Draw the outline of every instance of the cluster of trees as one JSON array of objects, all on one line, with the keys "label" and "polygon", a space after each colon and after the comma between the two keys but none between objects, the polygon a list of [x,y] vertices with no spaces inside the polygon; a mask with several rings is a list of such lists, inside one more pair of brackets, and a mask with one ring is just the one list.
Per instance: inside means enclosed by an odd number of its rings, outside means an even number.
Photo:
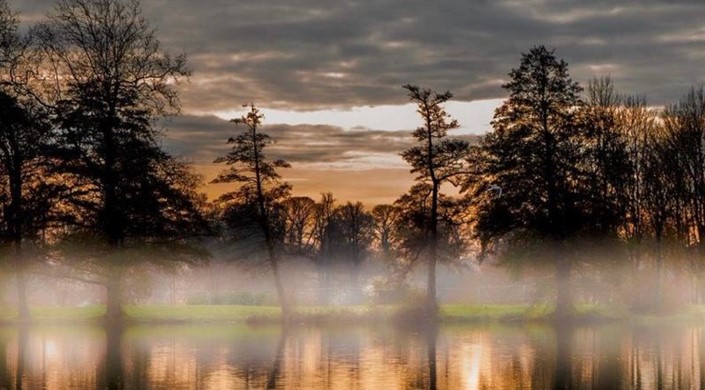
[{"label": "cluster of trees", "polygon": [[[61,0],[43,22],[24,35],[19,34],[17,19],[4,0],[0,2],[1,60],[2,83],[0,93],[0,203],[0,233],[18,280],[19,311],[22,318],[28,318],[24,274],[33,261],[45,262],[50,267],[39,267],[42,271],[102,285],[107,288],[107,317],[114,320],[121,316],[120,298],[121,282],[131,263],[146,258],[170,259],[194,256],[198,251],[188,241],[206,226],[202,216],[203,198],[194,191],[199,180],[185,163],[165,152],[159,145],[160,130],[155,119],[178,112],[179,107],[175,85],[189,74],[184,56],[172,56],[162,50],[152,30],[142,16],[137,1]],[[65,272],[65,265],[70,258],[72,273]]]},{"label": "cluster of trees", "polygon": [[590,81],[584,96],[582,87],[568,76],[567,64],[542,45],[523,55],[519,67],[510,73],[510,81],[504,86],[510,96],[496,112],[492,130],[472,151],[472,173],[466,182],[467,190],[475,194],[490,185],[501,186],[503,196],[490,202],[476,196],[470,198],[473,209],[473,237],[478,239],[485,253],[493,253],[508,262],[525,262],[530,259],[551,264],[555,269],[557,292],[557,316],[570,316],[573,296],[570,283],[578,266],[605,259],[627,264],[633,276],[650,269],[655,277],[649,283],[648,301],[657,306],[662,299],[663,272],[667,259],[671,270],[684,266],[693,277],[696,301],[703,295],[697,281],[702,277],[702,244],[703,176],[705,169],[703,142],[705,134],[705,95],[702,88],[694,88],[678,102],[661,110],[648,108],[645,98],[617,94],[609,77]]},{"label": "cluster of trees", "polygon": [[362,262],[374,257],[390,265],[390,282],[400,283],[414,264],[425,263],[428,275],[425,309],[436,311],[436,263],[462,261],[477,247],[481,260],[489,255],[507,264],[550,265],[556,272],[557,316],[570,316],[572,302],[571,283],[576,265],[585,263],[584,248],[597,242],[610,250],[605,256],[632,264],[637,271],[646,266],[656,269],[655,298],[660,299],[662,273],[667,260],[689,266],[696,283],[703,273],[705,218],[705,91],[695,88],[680,101],[660,111],[648,107],[644,98],[616,94],[609,78],[592,80],[585,91],[569,77],[567,64],[543,46],[533,47],[509,75],[508,98],[496,112],[491,131],[476,146],[448,134],[460,126],[442,107],[453,96],[412,85],[404,86],[420,117],[421,125],[411,134],[418,143],[400,154],[416,176],[414,186],[394,203],[366,210],[360,202],[337,204],[332,194],[324,193],[319,200],[292,195],[292,186],[282,181],[279,171],[290,166],[286,161],[266,158],[267,147],[273,142],[262,130],[264,115],[251,103],[243,116],[232,121],[242,131],[228,140],[232,150],[214,162],[228,165],[213,181],[234,184],[234,189],[210,204],[197,191],[202,181],[185,162],[161,149],[159,119],[179,112],[177,85],[190,74],[185,56],[164,52],[135,0],[59,0],[46,20],[20,35],[17,19],[4,0],[0,0],[0,233],[7,267],[16,273],[21,318],[28,318],[25,280],[29,270],[103,285],[107,290],[107,319],[121,318],[120,293],[122,281],[136,262],[157,261],[165,265],[207,258],[204,243],[228,251],[231,258],[260,260],[271,269],[284,318],[290,317],[292,303],[282,278],[282,262],[290,258],[307,259],[316,266],[323,292],[332,287],[334,264],[347,263],[351,285],[356,286]]},{"label": "cluster of trees", "polygon": [[[705,148],[705,91],[694,88],[678,102],[661,110],[649,108],[642,97],[617,94],[610,78],[593,79],[585,90],[569,76],[567,63],[557,58],[553,51],[539,45],[522,55],[519,67],[511,71],[505,88],[510,96],[496,111],[491,130],[477,145],[448,137],[448,132],[460,126],[442,108],[452,95],[448,92],[442,94],[412,85],[404,86],[411,101],[417,105],[422,125],[411,134],[419,142],[401,154],[416,175],[416,184],[392,205],[377,205],[368,214],[360,204],[349,203],[334,209],[332,195],[325,194],[319,203],[309,198],[289,197],[290,186],[279,183],[275,168],[289,166],[281,160],[246,169],[257,178],[241,177],[242,169],[230,169],[216,180],[257,182],[257,196],[271,232],[264,235],[269,249],[308,257],[318,265],[322,281],[329,279],[329,263],[339,256],[352,265],[353,281],[364,257],[371,254],[389,260],[397,283],[417,261],[426,265],[428,273],[425,308],[430,312],[437,310],[435,263],[463,260],[476,245],[480,260],[490,256],[504,264],[532,268],[550,266],[555,274],[556,317],[571,317],[574,298],[572,283],[580,269],[607,262],[626,264],[631,271],[655,276],[650,282],[648,300],[657,307],[662,299],[663,270],[685,266],[693,278],[694,300],[701,300],[703,214],[705,209]],[[245,148],[255,153],[243,157],[242,136],[234,140],[238,157],[224,160],[234,166],[261,154],[268,138],[251,125],[247,126],[253,141],[262,136],[261,146]],[[234,205],[252,204],[242,192],[227,194],[221,199]],[[230,220],[245,224],[248,219],[237,213]],[[270,254],[271,267],[276,270],[277,254]],[[455,186],[454,196],[442,192]],[[250,124],[247,116],[235,121]],[[251,115],[262,118],[253,106]]]}]

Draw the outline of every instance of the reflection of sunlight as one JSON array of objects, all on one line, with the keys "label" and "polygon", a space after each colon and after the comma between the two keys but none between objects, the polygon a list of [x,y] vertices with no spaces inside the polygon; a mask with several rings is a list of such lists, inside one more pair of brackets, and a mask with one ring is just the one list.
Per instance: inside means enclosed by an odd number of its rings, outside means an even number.
[{"label": "reflection of sunlight", "polygon": [[57,359],[59,354],[59,350],[57,345],[55,341],[51,340],[45,340],[44,345],[44,350],[45,356],[47,360],[52,361],[55,359]]},{"label": "reflection of sunlight", "polygon": [[480,365],[482,357],[482,346],[477,344],[472,345],[463,345],[461,355],[461,364],[463,375],[463,389],[479,389],[480,377]]},{"label": "reflection of sunlight", "polygon": [[220,390],[221,389],[233,389],[243,385],[242,383],[236,383],[236,382],[228,367],[221,367],[214,371],[207,374],[203,381],[204,387],[206,389]]}]

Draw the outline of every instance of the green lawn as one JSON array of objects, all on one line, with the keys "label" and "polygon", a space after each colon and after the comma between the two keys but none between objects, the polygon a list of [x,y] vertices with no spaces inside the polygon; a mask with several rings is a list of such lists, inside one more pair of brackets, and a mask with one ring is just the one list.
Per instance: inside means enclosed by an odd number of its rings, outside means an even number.
[{"label": "green lawn", "polygon": [[[131,321],[142,323],[276,323],[280,315],[280,308],[271,306],[209,305],[146,305],[142,306],[124,306],[125,311]],[[547,305],[487,305],[447,304],[440,307],[440,321],[447,323],[480,322],[539,322],[551,315],[552,308]],[[306,323],[342,322],[351,323],[374,322],[391,322],[401,313],[405,313],[401,307],[392,305],[373,306],[368,305],[356,306],[300,306],[295,310],[298,321]],[[671,321],[699,321],[705,319],[705,306],[686,306],[675,314],[663,315],[634,315],[612,308],[593,305],[579,305],[576,309],[581,318],[604,320],[615,320],[642,323],[655,323]],[[32,307],[31,312],[33,321],[41,323],[84,322],[98,321],[104,313],[104,306],[88,306],[86,307]],[[14,309],[0,308],[0,322],[10,323],[16,321],[17,315]]]}]

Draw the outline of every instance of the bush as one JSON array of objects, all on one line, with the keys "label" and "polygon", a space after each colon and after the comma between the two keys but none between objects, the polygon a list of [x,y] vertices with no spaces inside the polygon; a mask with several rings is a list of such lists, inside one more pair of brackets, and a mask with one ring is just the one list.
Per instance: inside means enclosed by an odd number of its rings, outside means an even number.
[{"label": "bush", "polygon": [[422,290],[410,286],[407,282],[397,283],[392,283],[382,278],[378,278],[365,288],[365,294],[371,303],[376,304],[408,304],[416,302],[424,301],[425,294]]},{"label": "bush", "polygon": [[232,293],[218,294],[200,294],[190,297],[187,301],[188,304],[197,305],[234,305],[257,306],[267,306],[276,304],[276,300],[269,295],[265,293],[237,292],[230,292]]}]

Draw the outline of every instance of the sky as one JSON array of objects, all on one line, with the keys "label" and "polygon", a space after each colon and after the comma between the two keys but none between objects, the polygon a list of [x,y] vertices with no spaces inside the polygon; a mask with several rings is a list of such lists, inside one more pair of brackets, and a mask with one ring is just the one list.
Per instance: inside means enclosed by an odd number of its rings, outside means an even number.
[{"label": "sky", "polygon": [[[241,114],[243,103],[254,102],[265,114],[266,131],[278,142],[270,151],[271,157],[286,158],[294,167],[281,173],[294,187],[294,194],[317,198],[321,192],[332,192],[340,201],[359,200],[368,205],[391,202],[408,189],[413,179],[398,153],[412,144],[410,132],[421,123],[401,86],[410,83],[440,91],[452,90],[455,98],[446,108],[462,124],[457,135],[471,139],[489,130],[493,111],[507,95],[501,87],[511,69],[517,66],[522,53],[539,44],[556,49],[556,55],[567,61],[572,78],[584,84],[595,77],[610,75],[621,92],[644,95],[653,106],[674,102],[691,87],[705,82],[705,2],[701,0],[635,0],[629,1],[583,0],[379,0],[375,1],[267,0],[142,0],[143,10],[166,50],[187,53],[193,74],[188,83],[179,86],[183,114],[165,123],[166,134],[163,145],[169,150],[190,160],[208,182],[222,167],[211,162],[228,151],[225,141],[239,130],[226,120]],[[53,0],[9,0],[27,24],[37,21],[53,6]],[[228,185],[207,185],[203,188],[212,198],[228,189]]]}]

